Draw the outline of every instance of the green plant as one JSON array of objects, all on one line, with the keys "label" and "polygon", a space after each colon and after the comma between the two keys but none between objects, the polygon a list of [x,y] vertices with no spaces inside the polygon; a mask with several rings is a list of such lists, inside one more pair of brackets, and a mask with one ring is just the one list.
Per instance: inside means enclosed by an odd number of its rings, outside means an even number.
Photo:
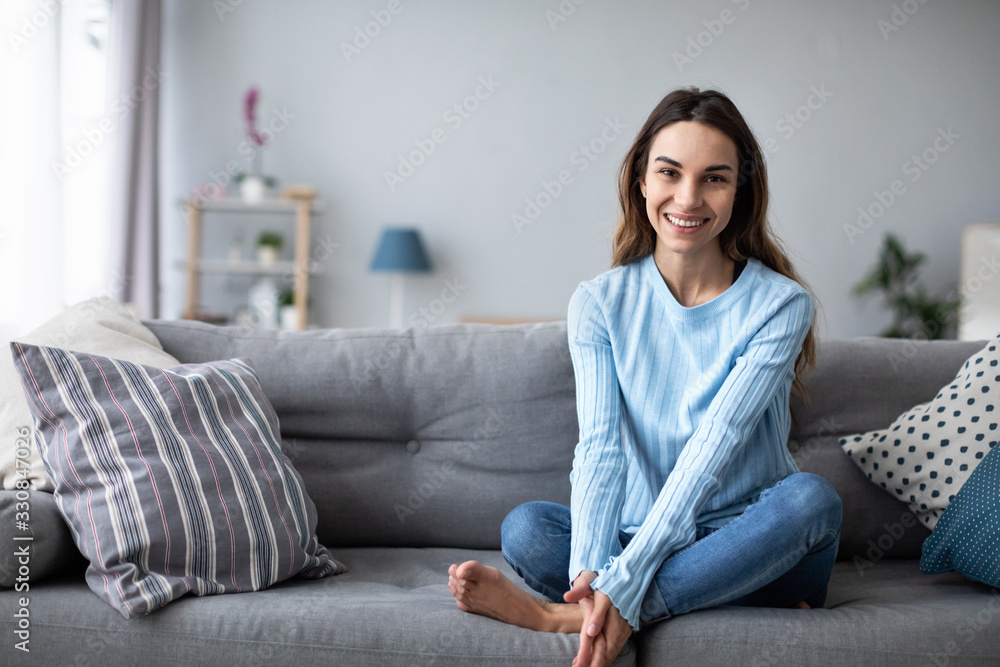
[{"label": "green plant", "polygon": [[272,247],[276,251],[280,251],[283,245],[283,236],[279,233],[271,231],[262,231],[258,236],[256,240],[256,247]]},{"label": "green plant", "polygon": [[[277,187],[277,178],[270,176],[256,176],[262,179],[268,188],[273,188]],[[234,175],[233,179],[236,184],[240,184],[247,178],[252,175],[245,172],[239,171]]]},{"label": "green plant", "polygon": [[854,295],[864,295],[873,291],[881,292],[893,315],[893,323],[880,335],[892,338],[914,338],[937,339],[944,338],[946,331],[953,320],[960,304],[960,299],[936,299],[929,296],[923,286],[917,280],[918,269],[927,259],[923,252],[908,253],[899,239],[890,233],[885,236],[876,267],[853,288]]},{"label": "green plant", "polygon": [[[294,289],[284,289],[279,294],[278,301],[279,307],[295,305],[294,300]],[[312,303],[312,297],[311,295],[306,299],[307,307],[311,307]]]}]

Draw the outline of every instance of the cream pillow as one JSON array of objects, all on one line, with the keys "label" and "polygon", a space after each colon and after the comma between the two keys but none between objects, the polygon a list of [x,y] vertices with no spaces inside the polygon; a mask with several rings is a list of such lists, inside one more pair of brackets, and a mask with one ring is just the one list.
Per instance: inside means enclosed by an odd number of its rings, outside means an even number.
[{"label": "cream pillow", "polygon": [[[19,336],[14,340],[37,345],[59,347],[76,351],[101,355],[160,368],[175,366],[181,362],[165,352],[156,337],[121,304],[105,297],[92,299],[76,304],[28,334]],[[17,470],[26,467],[17,458],[17,434],[22,427],[33,428],[33,421],[9,349],[9,342],[4,342],[5,351],[0,354],[0,428],[6,444],[0,447],[0,477],[3,489],[13,489],[18,478],[22,479]],[[27,478],[32,489],[53,491],[53,484],[43,465],[37,448],[32,441],[27,460]]]}]

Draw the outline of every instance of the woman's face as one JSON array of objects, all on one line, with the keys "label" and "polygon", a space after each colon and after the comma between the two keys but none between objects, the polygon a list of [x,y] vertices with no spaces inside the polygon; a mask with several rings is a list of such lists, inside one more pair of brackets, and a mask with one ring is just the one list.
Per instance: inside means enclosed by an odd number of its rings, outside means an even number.
[{"label": "woman's face", "polygon": [[720,130],[692,121],[679,121],[664,128],[653,138],[645,174],[639,182],[645,194],[647,215],[657,235],[655,254],[668,262],[671,254],[696,255],[708,249],[717,253],[719,246],[718,236],[729,223],[737,189],[738,167],[738,153],[735,143]]}]

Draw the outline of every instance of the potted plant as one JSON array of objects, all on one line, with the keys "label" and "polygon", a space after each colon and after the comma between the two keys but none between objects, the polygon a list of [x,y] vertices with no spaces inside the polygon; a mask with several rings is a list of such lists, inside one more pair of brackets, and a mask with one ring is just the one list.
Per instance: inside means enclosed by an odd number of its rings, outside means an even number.
[{"label": "potted plant", "polygon": [[250,154],[249,162],[250,166],[248,172],[240,172],[235,175],[234,180],[239,186],[241,198],[248,203],[255,204],[260,202],[267,197],[269,190],[275,188],[277,184],[276,178],[262,175],[262,164],[263,150],[268,142],[268,137],[261,131],[257,129],[256,120],[256,106],[259,99],[259,89],[251,86],[244,97],[244,119],[246,126],[247,140],[240,148],[241,154],[249,150]]},{"label": "potted plant", "polygon": [[255,204],[259,203],[268,197],[268,193],[277,186],[277,181],[274,177],[249,174],[242,172],[237,172],[234,177],[234,182],[239,186],[240,196],[243,201],[250,204]]},{"label": "potted plant", "polygon": [[280,293],[278,301],[279,305],[279,314],[280,328],[283,330],[296,330],[298,327],[298,312],[294,302],[294,291],[291,289],[285,289]]},{"label": "potted plant", "polygon": [[256,240],[256,250],[258,261],[262,264],[268,265],[272,264],[276,261],[278,254],[283,246],[283,236],[277,232],[269,231],[262,231],[258,236]]}]

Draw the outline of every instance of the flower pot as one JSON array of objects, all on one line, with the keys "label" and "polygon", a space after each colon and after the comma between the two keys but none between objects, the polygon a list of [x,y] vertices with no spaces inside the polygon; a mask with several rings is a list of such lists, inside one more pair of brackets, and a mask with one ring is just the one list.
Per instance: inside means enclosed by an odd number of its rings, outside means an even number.
[{"label": "flower pot", "polygon": [[293,305],[286,305],[281,307],[279,311],[280,317],[280,327],[282,330],[293,331],[298,329],[298,309]]},{"label": "flower pot", "polygon": [[274,281],[267,276],[257,281],[251,289],[249,295],[249,309],[251,326],[257,328],[278,329],[278,305],[279,291]]},{"label": "flower pot", "polygon": [[256,251],[258,262],[265,265],[271,265],[275,263],[277,259],[278,252],[276,248],[272,246],[257,246]]},{"label": "flower pot", "polygon": [[240,194],[243,201],[250,204],[255,204],[259,203],[265,199],[267,194],[268,188],[266,181],[262,176],[254,175],[249,175],[244,177],[240,184]]}]

